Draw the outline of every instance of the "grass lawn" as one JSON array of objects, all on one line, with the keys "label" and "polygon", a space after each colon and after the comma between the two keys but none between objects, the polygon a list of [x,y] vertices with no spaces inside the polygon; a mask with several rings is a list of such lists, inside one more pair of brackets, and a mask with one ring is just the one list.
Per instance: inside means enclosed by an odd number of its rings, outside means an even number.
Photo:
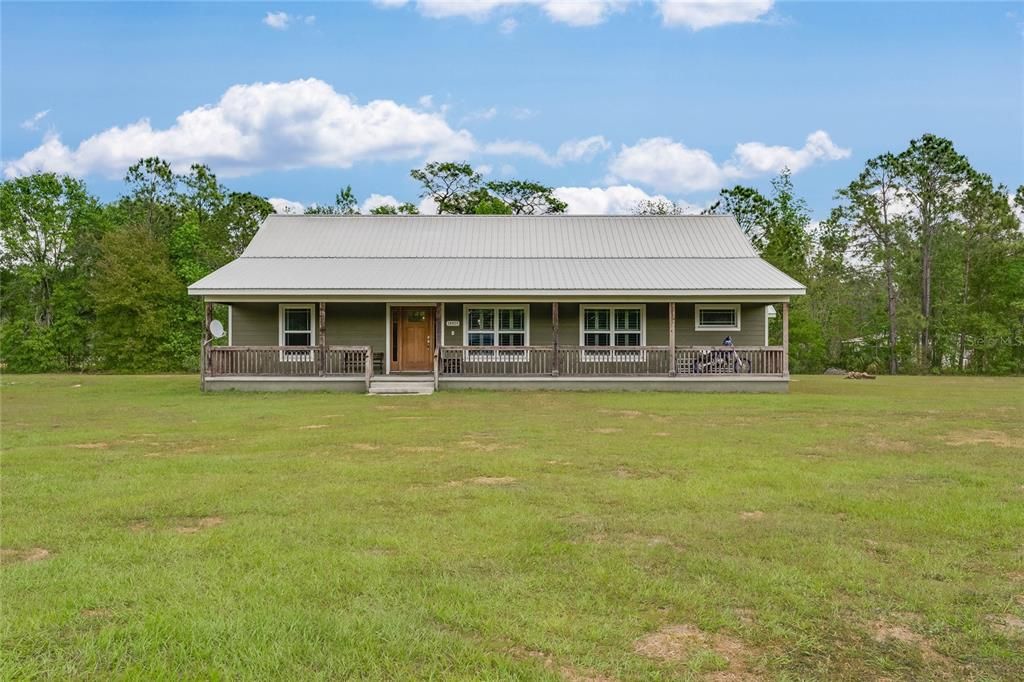
[{"label": "grass lawn", "polygon": [[7,376],[2,386],[2,617],[0,669],[3,678],[586,679],[1021,679],[1024,675],[1024,381],[1019,379],[891,378],[859,382],[830,377],[796,377],[789,395],[594,394],[451,392],[425,397],[312,394],[200,394],[196,377]]}]

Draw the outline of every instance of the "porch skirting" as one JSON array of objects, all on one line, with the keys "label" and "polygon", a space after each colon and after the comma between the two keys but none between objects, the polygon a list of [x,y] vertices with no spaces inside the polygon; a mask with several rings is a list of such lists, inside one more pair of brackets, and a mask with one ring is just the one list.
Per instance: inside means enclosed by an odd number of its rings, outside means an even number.
[{"label": "porch skirting", "polygon": [[366,393],[366,383],[362,377],[320,377],[254,376],[220,376],[205,378],[205,391],[223,391],[276,392],[293,391],[308,392],[339,392]]},{"label": "porch skirting", "polygon": [[439,389],[518,390],[614,391],[637,391],[723,393],[739,392],[750,393],[788,393],[789,378],[748,376],[676,377],[658,377],[654,376],[630,377],[471,377],[446,378],[442,376],[439,381]]},{"label": "porch skirting", "polygon": [[[475,377],[439,378],[440,390],[507,390],[522,391],[545,390],[586,391],[637,391],[727,393],[787,393],[789,385],[789,378],[748,376],[679,377]],[[229,377],[206,377],[206,391],[223,391],[276,392],[289,391],[366,393],[365,381],[358,377],[276,377],[233,376]]]}]

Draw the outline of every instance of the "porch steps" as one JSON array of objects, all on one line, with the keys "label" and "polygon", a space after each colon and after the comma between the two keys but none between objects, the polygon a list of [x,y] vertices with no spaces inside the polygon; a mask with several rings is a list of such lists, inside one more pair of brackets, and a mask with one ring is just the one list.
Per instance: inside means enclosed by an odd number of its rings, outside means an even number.
[{"label": "porch steps", "polygon": [[375,395],[431,395],[434,391],[434,384],[432,375],[379,375],[371,378],[369,389],[369,393]]}]

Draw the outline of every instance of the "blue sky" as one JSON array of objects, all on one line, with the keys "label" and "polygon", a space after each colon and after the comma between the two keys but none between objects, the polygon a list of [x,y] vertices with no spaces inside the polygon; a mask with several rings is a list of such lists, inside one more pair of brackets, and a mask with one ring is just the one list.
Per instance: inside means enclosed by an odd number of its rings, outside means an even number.
[{"label": "blue sky", "polygon": [[708,204],[720,186],[741,183],[764,188],[780,165],[794,167],[796,186],[820,219],[828,214],[834,190],[850,181],[868,158],[888,150],[897,151],[926,131],[950,137],[978,168],[1012,186],[1024,182],[1024,3],[775,3],[765,0],[721,6],[708,3],[506,1],[472,4],[437,0],[375,3],[2,4],[1,156],[6,177],[42,169],[78,174],[105,200],[118,196],[125,167],[138,155],[157,153],[182,167],[193,161],[208,162],[229,187],[303,204],[331,201],[338,186],[350,184],[363,200],[374,194],[415,201],[417,190],[407,171],[429,159],[466,159],[495,177],[524,177],[555,186],[575,211],[626,211],[639,197],[660,195],[698,207]]}]

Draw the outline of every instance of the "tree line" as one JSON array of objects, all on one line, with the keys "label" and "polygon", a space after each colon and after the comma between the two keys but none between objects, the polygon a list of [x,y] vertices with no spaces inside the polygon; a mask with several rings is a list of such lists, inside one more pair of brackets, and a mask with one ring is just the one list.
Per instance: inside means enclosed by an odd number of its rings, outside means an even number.
[{"label": "tree line", "polygon": [[[806,285],[808,296],[797,298],[791,308],[791,366],[794,372],[818,372],[829,366],[880,372],[1018,374],[1024,372],[1024,233],[1014,207],[1024,212],[1024,187],[1011,192],[974,168],[949,140],[926,134],[898,153],[886,153],[868,161],[856,178],[836,192],[834,207],[827,219],[814,223],[787,170],[774,179],[767,194],[743,185],[724,189],[705,212],[733,214],[763,258]],[[239,256],[273,207],[263,196],[227,190],[205,164],[178,174],[162,159],[148,157],[127,170],[124,193],[113,202],[101,203],[78,178],[41,173],[0,182],[0,361],[8,372],[89,371],[163,372],[196,370],[203,314],[201,303],[187,296],[186,286]],[[468,163],[432,162],[409,173],[438,213],[454,214],[553,214],[568,209],[549,186],[526,180],[487,180]],[[350,215],[359,213],[359,203],[349,185],[339,191],[333,203],[306,207],[307,214]],[[656,200],[638,203],[635,214],[681,214],[681,206]],[[373,207],[372,214],[417,214],[416,203]],[[777,322],[770,333],[778,340]]]}]

